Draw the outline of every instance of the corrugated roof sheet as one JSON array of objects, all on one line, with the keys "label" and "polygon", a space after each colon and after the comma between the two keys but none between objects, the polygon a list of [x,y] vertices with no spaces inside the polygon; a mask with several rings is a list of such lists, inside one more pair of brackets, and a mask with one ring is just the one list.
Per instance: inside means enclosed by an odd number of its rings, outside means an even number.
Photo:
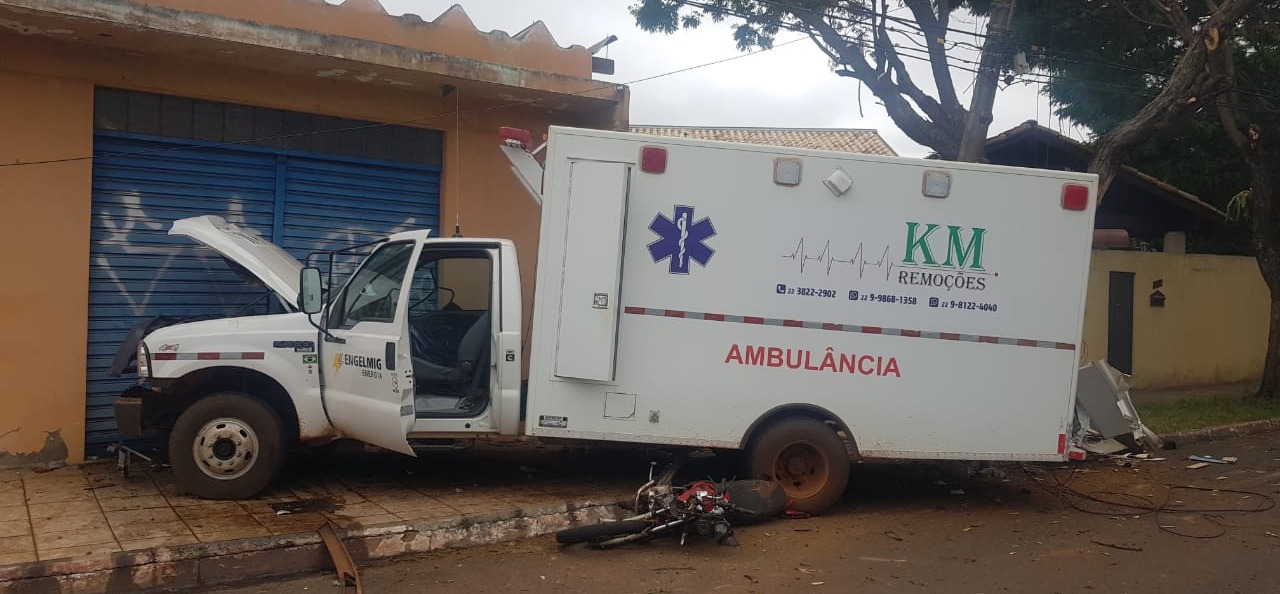
[{"label": "corrugated roof sheet", "polygon": [[896,156],[897,154],[874,129],[801,128],[711,127],[671,126],[630,126],[631,131],[636,133],[774,146],[879,155]]}]

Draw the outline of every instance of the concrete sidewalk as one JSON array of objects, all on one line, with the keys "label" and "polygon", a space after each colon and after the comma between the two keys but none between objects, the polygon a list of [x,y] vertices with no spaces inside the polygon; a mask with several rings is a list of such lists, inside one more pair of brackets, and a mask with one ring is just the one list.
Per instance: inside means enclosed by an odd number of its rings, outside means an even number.
[{"label": "concrete sidewalk", "polygon": [[[346,539],[422,532],[427,529],[471,526],[477,523],[539,518],[540,525],[513,524],[516,533],[542,532],[569,522],[575,511],[613,507],[621,498],[630,496],[646,476],[647,464],[638,458],[623,464],[608,459],[598,468],[576,455],[552,451],[529,451],[518,447],[415,459],[394,455],[357,453],[293,463],[275,487],[250,501],[207,501],[182,494],[168,469],[147,469],[136,466],[128,479],[121,475],[113,462],[98,462],[41,472],[26,469],[0,471],[0,591],[25,581],[120,569],[122,565],[136,564],[138,572],[155,573],[141,560],[201,558],[318,541],[314,530],[331,521]],[[446,537],[404,546],[407,553],[450,545]],[[352,553],[362,560],[385,555],[366,548]],[[513,536],[497,530],[480,537],[499,541]],[[160,584],[148,579],[130,579],[137,588]],[[147,555],[127,555],[128,551],[147,551]],[[102,591],[89,586],[75,591]]]}]

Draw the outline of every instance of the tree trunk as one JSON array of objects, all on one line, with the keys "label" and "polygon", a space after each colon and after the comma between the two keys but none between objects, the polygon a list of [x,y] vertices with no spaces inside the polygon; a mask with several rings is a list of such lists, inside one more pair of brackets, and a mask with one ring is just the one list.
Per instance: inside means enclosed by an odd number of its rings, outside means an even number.
[{"label": "tree trunk", "polygon": [[1280,225],[1280,213],[1275,202],[1275,191],[1269,156],[1263,147],[1255,146],[1249,156],[1248,162],[1251,172],[1251,191],[1248,201],[1249,214],[1257,253],[1256,257],[1259,269],[1271,295],[1270,323],[1267,351],[1261,383],[1257,395],[1261,398],[1274,401],[1280,399]]},{"label": "tree trunk", "polygon": [[965,162],[985,162],[987,133],[993,118],[992,109],[999,80],[1000,66],[1004,52],[1008,45],[1008,35],[1016,0],[996,0],[991,7],[985,41],[983,46],[969,111],[965,121],[957,160]]},{"label": "tree trunk", "polygon": [[1260,385],[1257,394],[1259,398],[1272,401],[1280,400],[1280,295],[1275,291],[1271,291],[1270,325],[1266,357]]}]

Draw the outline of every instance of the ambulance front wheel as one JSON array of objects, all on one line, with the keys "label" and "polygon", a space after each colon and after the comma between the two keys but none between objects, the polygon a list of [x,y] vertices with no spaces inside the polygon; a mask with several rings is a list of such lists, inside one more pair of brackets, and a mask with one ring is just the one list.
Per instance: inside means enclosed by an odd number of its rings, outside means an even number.
[{"label": "ambulance front wheel", "polygon": [[850,459],[845,445],[833,430],[820,421],[808,418],[787,418],[771,424],[752,440],[747,452],[747,459],[752,477],[777,482],[791,501],[793,509],[816,515],[826,510],[840,499],[848,483],[850,471]]}]

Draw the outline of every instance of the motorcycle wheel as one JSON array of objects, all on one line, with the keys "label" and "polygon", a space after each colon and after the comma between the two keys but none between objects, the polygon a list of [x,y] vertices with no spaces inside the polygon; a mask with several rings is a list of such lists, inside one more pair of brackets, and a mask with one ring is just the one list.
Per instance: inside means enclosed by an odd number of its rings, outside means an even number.
[{"label": "motorcycle wheel", "polygon": [[614,537],[642,532],[648,525],[648,521],[636,519],[638,520],[624,520],[572,527],[556,533],[556,541],[561,544],[571,544],[583,542],[599,542]]}]

